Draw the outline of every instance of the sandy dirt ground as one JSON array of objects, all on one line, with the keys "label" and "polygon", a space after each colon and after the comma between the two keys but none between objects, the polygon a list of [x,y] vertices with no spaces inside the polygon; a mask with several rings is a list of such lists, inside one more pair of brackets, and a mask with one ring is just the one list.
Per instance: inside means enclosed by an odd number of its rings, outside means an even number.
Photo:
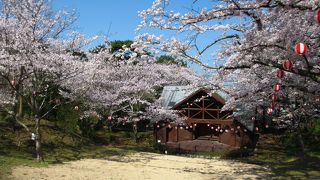
[{"label": "sandy dirt ground", "polygon": [[10,179],[27,180],[83,180],[87,179],[98,180],[110,179],[139,180],[149,179],[170,180],[185,180],[190,179],[194,180],[219,179],[269,179],[272,174],[270,173],[269,169],[265,167],[226,160],[216,159],[195,158],[148,153],[137,153],[126,156],[114,156],[104,160],[98,159],[85,159],[57,165],[52,165],[46,168],[20,167],[16,167],[13,171]]}]

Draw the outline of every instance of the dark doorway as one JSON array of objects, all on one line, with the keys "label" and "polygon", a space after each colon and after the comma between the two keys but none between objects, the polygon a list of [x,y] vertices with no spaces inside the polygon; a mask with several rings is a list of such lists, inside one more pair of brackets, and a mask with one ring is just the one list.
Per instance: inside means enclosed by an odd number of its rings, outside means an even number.
[{"label": "dark doorway", "polygon": [[212,131],[211,126],[209,126],[206,124],[197,124],[195,134],[195,138],[198,139],[200,137],[205,136],[209,136],[213,135],[213,129]]}]

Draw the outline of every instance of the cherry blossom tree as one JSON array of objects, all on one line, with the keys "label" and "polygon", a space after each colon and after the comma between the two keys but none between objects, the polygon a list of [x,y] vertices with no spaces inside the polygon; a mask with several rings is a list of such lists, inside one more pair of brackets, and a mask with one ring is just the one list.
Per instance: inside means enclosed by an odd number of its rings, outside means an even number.
[{"label": "cherry blossom tree", "polygon": [[[56,107],[63,103],[58,99],[54,99],[52,95],[53,89],[66,79],[72,77],[80,72],[84,70],[83,62],[77,56],[73,56],[73,52],[77,50],[86,43],[84,36],[74,33],[68,38],[60,39],[62,33],[74,22],[75,18],[74,13],[69,13],[64,11],[54,12],[47,1],[43,0],[2,0],[0,3],[0,45],[1,49],[0,58],[0,75],[2,79],[7,82],[7,85],[1,93],[1,102],[9,114],[29,132],[35,142],[36,154],[39,161],[43,160],[43,156],[41,144],[42,139],[40,128],[41,121]],[[18,104],[22,104],[22,101],[27,104],[30,109],[34,120],[35,126],[34,130],[29,129],[21,120],[21,115],[16,111]]]},{"label": "cherry blossom tree", "polygon": [[[174,33],[173,37],[165,38],[161,35],[162,42],[158,44],[157,48],[201,65],[215,73],[212,83],[218,85],[233,97],[223,109],[232,109],[245,104],[245,110],[254,109],[258,107],[271,108],[270,115],[276,115],[279,124],[291,128],[295,131],[301,131],[301,123],[319,116],[319,98],[320,66],[319,55],[320,28],[317,10],[320,6],[319,1],[315,0],[304,1],[298,0],[239,0],[197,1],[190,1],[190,7],[182,8],[173,7],[177,1],[163,0],[155,0],[151,7],[141,12],[142,21],[138,28],[143,30],[155,28]],[[295,53],[296,43],[305,43],[308,47],[308,52],[300,54]],[[293,64],[293,68],[283,65],[285,60],[290,60]],[[232,79],[232,85],[227,87],[223,86],[224,81]],[[284,71],[284,79],[276,76],[277,71]],[[278,93],[272,89],[277,83],[281,89]],[[206,41],[210,36],[211,41]]]},{"label": "cherry blossom tree", "polygon": [[[197,86],[203,82],[203,78],[195,74],[191,69],[174,64],[158,64],[155,56],[150,56],[155,53],[152,48],[148,48],[139,37],[128,47],[124,46],[116,51],[114,53],[108,44],[98,47],[105,47],[97,51],[93,50],[86,54],[87,60],[85,63],[86,71],[64,81],[63,86],[73,91],[64,93],[64,96],[74,100],[81,99],[84,103],[82,106],[81,117],[85,120],[91,116],[96,116],[101,120],[108,120],[109,124],[121,124],[125,122],[132,124],[134,134],[137,135],[137,122],[144,119],[150,113],[141,111],[142,109],[147,110],[151,105],[155,108],[160,108],[160,106],[156,106],[151,102],[155,100],[151,98],[156,93],[157,89],[169,84],[179,84]],[[156,119],[149,116],[152,122]],[[114,116],[120,112],[122,116]],[[166,111],[171,115],[173,112]]]},{"label": "cherry blossom tree", "polygon": [[110,53],[108,48],[97,53],[87,53],[88,60],[85,66],[89,70],[64,82],[64,87],[75,87],[72,92],[65,96],[76,99],[82,98],[89,108],[90,106],[90,111],[100,109],[105,109],[103,116],[110,116],[111,119],[113,114],[119,111],[126,112],[129,117],[120,117],[116,119],[120,122],[125,119],[129,122],[135,122],[133,117],[138,117],[139,112],[133,107],[137,105],[144,106],[150,106],[152,102],[148,97],[156,93],[156,89],[160,88],[165,85],[172,84],[191,85],[196,86],[203,82],[203,78],[195,74],[191,69],[173,64],[160,64],[156,63],[156,57],[149,55],[152,49],[140,48],[146,46],[137,38],[130,47],[126,47],[114,53]]},{"label": "cherry blossom tree", "polygon": [[[1,91],[0,99],[3,106],[12,117],[30,133],[35,143],[37,157],[39,161],[44,160],[41,145],[42,140],[41,133],[41,120],[46,118],[52,110],[64,103],[81,100],[88,105],[90,110],[101,108],[108,109],[110,114],[121,109],[133,109],[132,106],[137,103],[146,104],[150,103],[145,98],[145,94],[152,93],[156,88],[166,84],[177,83],[183,84],[196,82],[201,79],[189,69],[174,65],[163,65],[155,63],[155,58],[150,56],[151,49],[146,50],[145,45],[138,39],[129,47],[124,47],[119,54],[113,54],[108,51],[101,51],[97,53],[84,52],[83,47],[93,40],[76,33],[66,37],[62,35],[75,19],[74,14],[63,11],[54,12],[46,0],[2,0],[0,13],[0,44],[1,48],[0,65],[0,76],[7,84],[6,88]],[[29,106],[35,123],[35,131],[29,129],[21,120],[17,107],[22,101]],[[58,99],[52,95],[53,89],[57,89],[64,98]],[[89,113],[83,112],[84,117]]]}]

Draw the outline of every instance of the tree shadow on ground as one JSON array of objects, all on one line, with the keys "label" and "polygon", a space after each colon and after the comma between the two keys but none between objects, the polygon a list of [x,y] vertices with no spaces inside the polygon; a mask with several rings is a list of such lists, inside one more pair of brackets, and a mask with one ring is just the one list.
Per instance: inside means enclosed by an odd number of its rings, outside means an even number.
[{"label": "tree shadow on ground", "polygon": [[241,158],[237,158],[238,161],[246,163],[259,165],[264,166],[271,170],[273,174],[273,179],[301,179],[316,178],[320,178],[320,158],[315,156],[310,156],[306,155],[303,159],[302,157],[297,155],[298,154],[293,154],[284,148],[277,145],[270,146],[266,144],[266,146],[258,150],[246,157]]}]

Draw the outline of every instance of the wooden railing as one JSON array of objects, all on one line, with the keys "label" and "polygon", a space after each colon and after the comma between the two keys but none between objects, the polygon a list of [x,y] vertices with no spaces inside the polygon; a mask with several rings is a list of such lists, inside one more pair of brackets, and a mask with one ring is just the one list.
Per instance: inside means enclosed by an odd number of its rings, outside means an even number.
[{"label": "wooden railing", "polygon": [[[211,117],[210,119],[225,119],[229,114],[223,114],[222,116],[221,109],[217,109],[203,108],[193,108],[187,107],[189,108],[182,108],[182,110],[186,112],[183,114],[189,118],[196,118],[200,113],[203,120],[204,119],[208,119],[204,116],[207,115]],[[198,111],[195,114],[191,114],[191,111]]]},{"label": "wooden railing", "polygon": [[186,122],[188,125],[200,123],[211,124],[227,125],[231,125],[233,123],[233,119],[202,119],[188,118],[186,121]]}]

